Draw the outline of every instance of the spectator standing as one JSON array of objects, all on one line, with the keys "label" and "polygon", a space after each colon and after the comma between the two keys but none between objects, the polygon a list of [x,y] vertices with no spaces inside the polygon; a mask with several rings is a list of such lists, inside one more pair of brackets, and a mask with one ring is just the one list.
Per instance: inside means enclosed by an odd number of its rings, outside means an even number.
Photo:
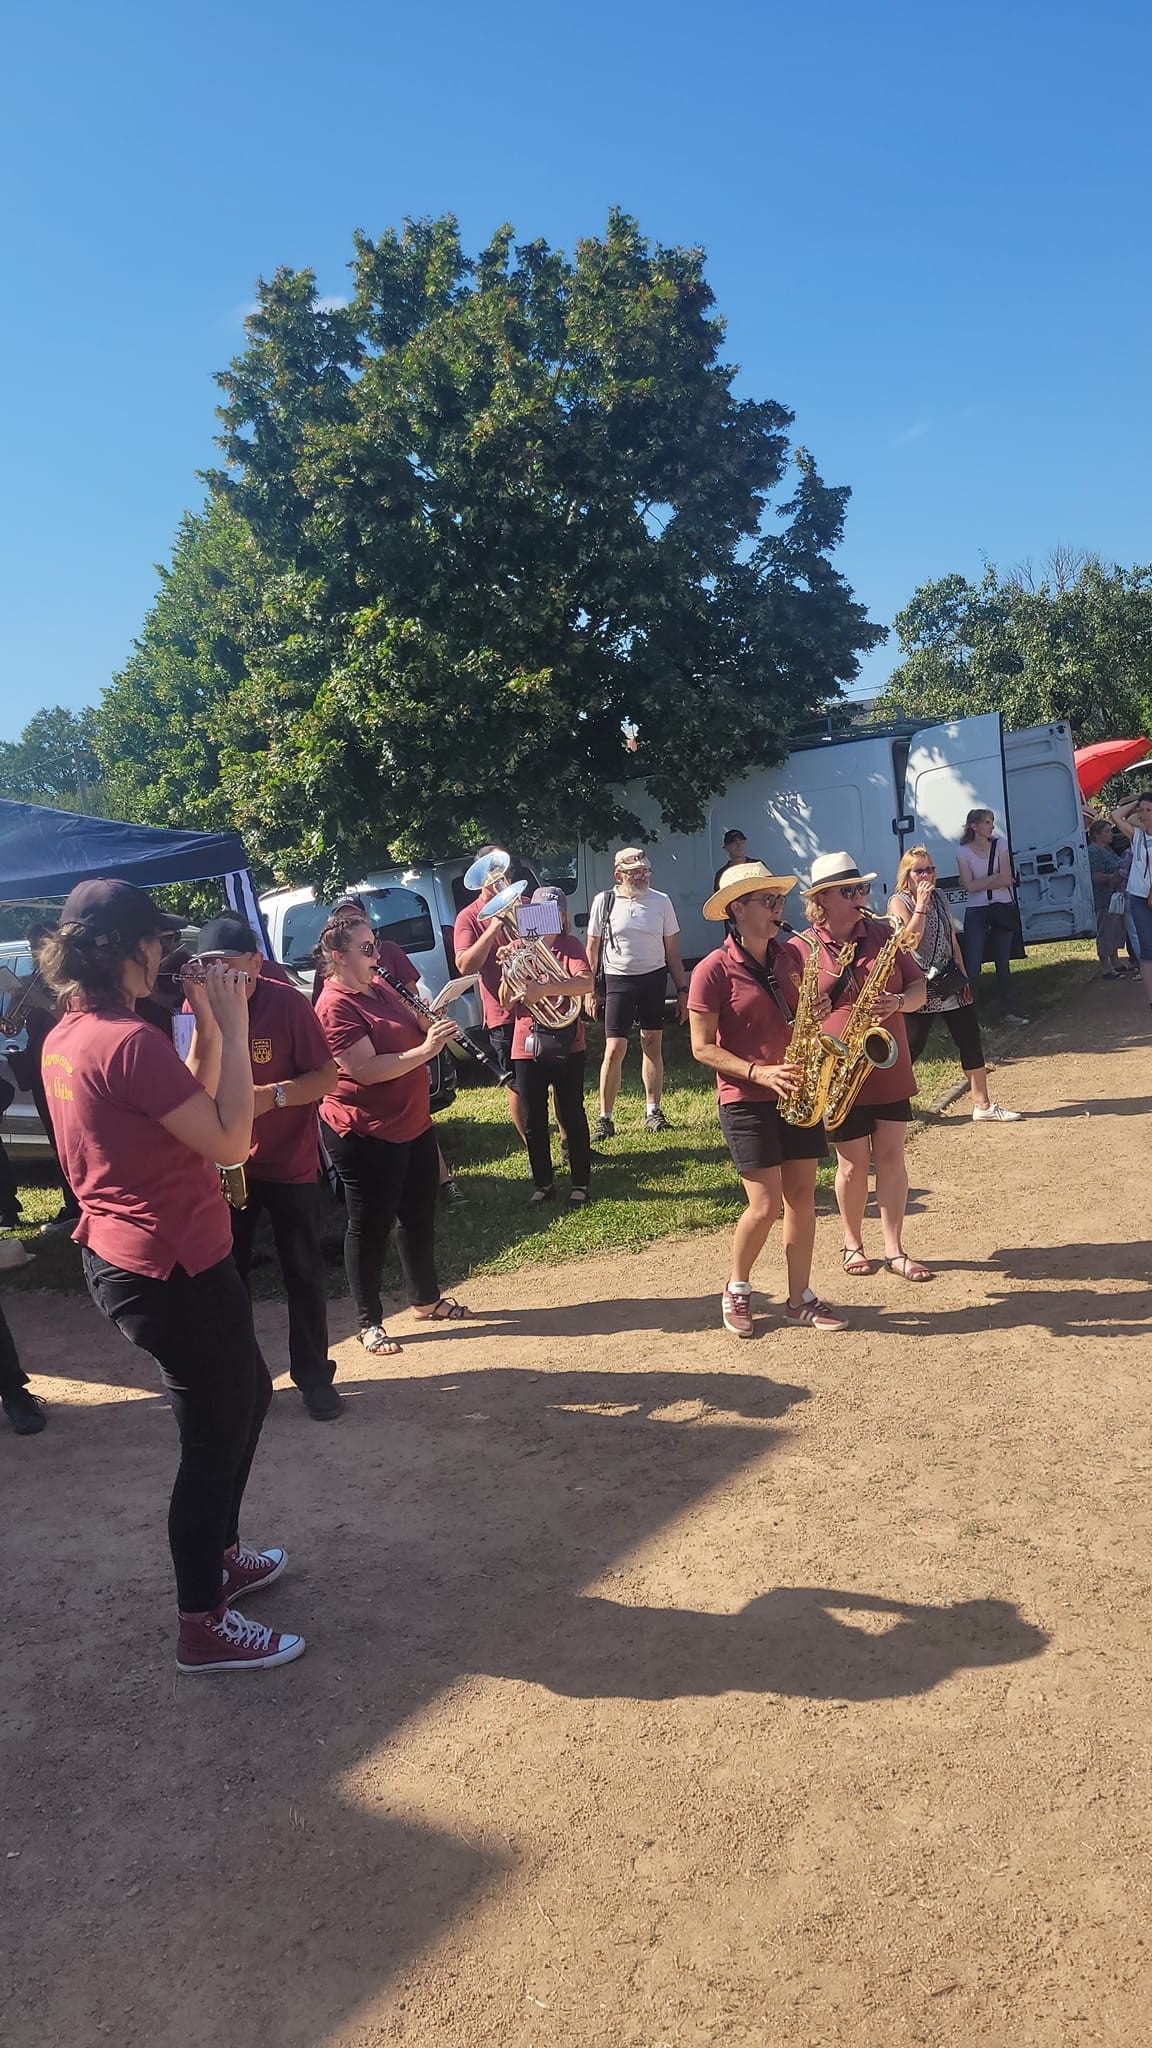
[{"label": "spectator standing", "polygon": [[928,993],[924,1007],[908,1016],[906,1026],[910,1056],[914,1065],[925,1049],[934,1017],[940,1017],[950,1034],[970,1088],[973,1121],[1020,1121],[1020,1114],[991,1101],[979,1023],[949,904],[938,887],[935,867],[927,848],[919,845],[904,852],[897,871],[896,889],[888,904],[889,921],[905,925],[912,941],[911,956],[924,974]]},{"label": "spectator standing", "polygon": [[1152,1002],[1152,792],[1145,791],[1132,801],[1117,808],[1112,814],[1112,821],[1129,842],[1131,858],[1126,883],[1126,914],[1129,931],[1135,935],[1139,969],[1146,993]]},{"label": "spectator standing", "polygon": [[1002,1021],[1018,1025],[1027,1021],[1011,1010],[1011,957],[1017,928],[1016,887],[1007,839],[996,835],[994,812],[981,808],[969,811],[958,850],[958,874],[967,897],[961,943],[964,965],[974,998],[977,994],[984,960],[990,952],[994,963],[997,995]]},{"label": "spectator standing", "polygon": [[1113,897],[1123,898],[1125,894],[1121,879],[1121,862],[1112,845],[1113,826],[1107,818],[1091,821],[1087,830],[1088,855],[1091,872],[1096,920],[1096,945],[1103,978],[1115,979],[1128,970],[1120,968],[1119,950],[1125,939],[1125,916],[1123,910],[1112,910]]},{"label": "spectator standing", "polygon": [[736,828],[730,828],[723,836],[724,859],[722,865],[716,870],[713,885],[714,892],[719,889],[722,878],[729,868],[736,865],[748,865],[752,859],[747,850],[746,837],[743,832]]},{"label": "spectator standing", "polygon": [[687,1013],[687,983],[678,940],[679,924],[669,896],[650,887],[651,869],[647,855],[638,847],[624,847],[614,856],[614,888],[594,897],[588,923],[588,958],[598,993],[602,980],[605,1049],[600,1078],[600,1115],[591,1137],[596,1141],[615,1136],[613,1115],[631,1030],[639,1022],[645,1095],[645,1130],[658,1133],[669,1127],[662,1111],[664,1010],[669,973],[676,993],[676,1020],[682,1024]]}]

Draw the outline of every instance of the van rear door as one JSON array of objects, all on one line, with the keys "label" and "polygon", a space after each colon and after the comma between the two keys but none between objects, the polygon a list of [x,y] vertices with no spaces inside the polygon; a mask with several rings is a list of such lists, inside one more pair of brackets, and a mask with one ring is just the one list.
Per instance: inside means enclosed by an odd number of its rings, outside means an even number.
[{"label": "van rear door", "polygon": [[1094,934],[1096,925],[1091,877],[1070,728],[1064,721],[1004,734],[1011,841],[1019,884],[1018,896],[1025,939],[1037,943]]},{"label": "van rear door", "polygon": [[957,852],[968,811],[981,807],[994,811],[1000,829],[1007,828],[1014,847],[1007,791],[1001,714],[990,713],[921,729],[911,739],[906,767],[901,846],[924,843],[936,866],[939,885],[952,902],[957,919],[961,918],[967,899],[959,881]]}]

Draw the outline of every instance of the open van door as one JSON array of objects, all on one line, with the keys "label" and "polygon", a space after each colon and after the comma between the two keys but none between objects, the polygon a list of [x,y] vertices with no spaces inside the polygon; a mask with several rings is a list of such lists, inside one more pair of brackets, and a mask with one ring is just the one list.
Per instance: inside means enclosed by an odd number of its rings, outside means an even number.
[{"label": "open van door", "polygon": [[900,848],[923,842],[936,865],[940,889],[949,897],[959,921],[967,900],[958,877],[957,850],[969,810],[984,807],[994,812],[998,826],[1011,834],[1001,714],[989,713],[922,729],[911,738],[905,775],[904,814],[900,821]]}]

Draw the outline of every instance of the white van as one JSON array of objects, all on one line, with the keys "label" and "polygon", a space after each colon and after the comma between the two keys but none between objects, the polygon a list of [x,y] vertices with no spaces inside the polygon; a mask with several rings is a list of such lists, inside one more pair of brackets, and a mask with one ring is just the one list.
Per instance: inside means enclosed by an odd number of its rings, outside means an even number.
[{"label": "white van", "polygon": [[[0,1078],[15,1091],[0,1120],[0,1136],[5,1146],[14,1156],[26,1158],[50,1158],[51,1149],[31,1093],[18,1087],[15,1076],[6,1054],[9,1049],[24,1051],[27,1041],[27,1031],[21,1028],[14,1035],[5,1028],[5,1018],[22,998],[14,992],[0,990]],[[33,973],[33,960],[25,940],[0,942],[0,964],[22,981],[27,981]]]},{"label": "white van", "polygon": [[[683,835],[661,830],[658,810],[641,789],[629,792],[635,809],[652,835],[653,885],[671,895],[679,919],[684,960],[692,963],[715,945],[718,927],[706,925],[700,912],[723,860],[723,834],[730,826],[746,833],[750,858],[761,859],[777,872],[807,875],[817,853],[846,849],[877,876],[872,902],[880,910],[892,890],[903,849],[923,841],[936,862],[940,883],[959,914],[965,902],[957,874],[956,849],[968,809],[987,806],[1008,833],[1015,865],[1024,939],[1036,943],[1095,934],[1093,896],[1070,728],[1064,722],[1007,733],[999,714],[986,714],[933,727],[853,731],[795,750],[778,769],[756,770],[710,801],[703,830]],[[566,879],[573,925],[584,930],[593,895],[612,884],[611,853],[579,846]],[[793,923],[803,918],[798,891],[786,907]]]}]

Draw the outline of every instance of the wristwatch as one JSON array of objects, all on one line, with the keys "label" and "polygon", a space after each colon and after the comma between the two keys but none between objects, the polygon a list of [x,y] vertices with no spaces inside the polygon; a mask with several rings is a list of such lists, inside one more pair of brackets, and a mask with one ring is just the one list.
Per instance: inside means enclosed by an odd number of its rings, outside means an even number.
[{"label": "wristwatch", "polygon": [[283,1083],[277,1082],[274,1086],[274,1104],[277,1109],[282,1109],[287,1106],[287,1098],[285,1088]]}]

